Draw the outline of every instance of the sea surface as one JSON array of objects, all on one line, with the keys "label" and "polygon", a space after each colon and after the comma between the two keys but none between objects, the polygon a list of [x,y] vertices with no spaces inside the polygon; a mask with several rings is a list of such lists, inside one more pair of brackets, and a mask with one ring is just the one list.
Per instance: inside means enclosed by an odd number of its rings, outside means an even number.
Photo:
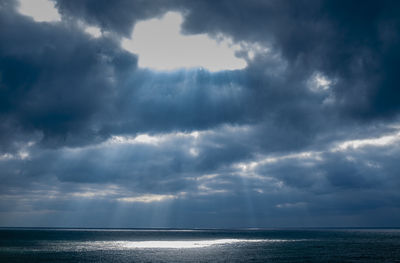
[{"label": "sea surface", "polygon": [[400,229],[263,229],[241,230],[149,229],[88,229],[0,228],[0,262],[400,262]]}]

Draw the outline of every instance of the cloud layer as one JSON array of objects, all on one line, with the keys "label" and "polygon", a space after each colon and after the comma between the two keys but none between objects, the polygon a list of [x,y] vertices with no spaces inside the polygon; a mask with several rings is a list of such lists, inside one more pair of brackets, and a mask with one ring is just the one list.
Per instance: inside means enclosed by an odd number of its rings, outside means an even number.
[{"label": "cloud layer", "polygon": [[[61,17],[61,21],[41,22],[20,13],[17,1],[3,0],[0,4],[0,144],[0,225],[7,226],[180,227],[344,226],[395,226],[400,219],[398,166],[399,150],[399,79],[395,66],[399,59],[400,5],[392,1],[365,1],[361,3],[341,1],[122,1],[52,1]],[[137,22],[160,17],[170,11],[183,14],[182,32],[187,36],[206,35],[217,40],[224,36],[241,48],[235,55],[247,62],[247,68],[212,72],[194,67],[163,72],[139,67],[140,56],[122,48],[123,39],[129,38]],[[96,37],[86,33],[84,24],[100,30]]]}]

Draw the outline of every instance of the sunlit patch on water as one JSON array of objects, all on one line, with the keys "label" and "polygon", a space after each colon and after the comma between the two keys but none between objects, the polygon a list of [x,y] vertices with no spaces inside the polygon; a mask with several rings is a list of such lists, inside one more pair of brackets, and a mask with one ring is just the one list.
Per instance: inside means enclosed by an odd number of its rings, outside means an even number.
[{"label": "sunlit patch on water", "polygon": [[217,245],[233,244],[234,243],[263,242],[266,240],[254,240],[232,239],[219,239],[217,240],[202,240],[168,241],[138,241],[134,242],[126,241],[118,241],[116,245],[121,247],[128,248],[196,248],[207,247]]},{"label": "sunlit patch on water", "polygon": [[75,250],[117,250],[140,249],[176,249],[197,248],[201,248],[221,245],[244,244],[248,243],[273,242],[282,242],[295,241],[293,240],[271,239],[217,239],[213,240],[174,240],[152,241],[103,241],[81,242],[75,246]]}]

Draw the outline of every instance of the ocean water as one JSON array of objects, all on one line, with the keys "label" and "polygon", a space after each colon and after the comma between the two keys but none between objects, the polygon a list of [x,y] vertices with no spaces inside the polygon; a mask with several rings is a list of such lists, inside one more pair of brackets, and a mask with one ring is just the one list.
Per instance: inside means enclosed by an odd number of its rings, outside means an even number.
[{"label": "ocean water", "polygon": [[2,228],[0,232],[0,262],[400,262],[400,229],[270,229],[248,230],[205,230],[143,229],[9,229]]}]

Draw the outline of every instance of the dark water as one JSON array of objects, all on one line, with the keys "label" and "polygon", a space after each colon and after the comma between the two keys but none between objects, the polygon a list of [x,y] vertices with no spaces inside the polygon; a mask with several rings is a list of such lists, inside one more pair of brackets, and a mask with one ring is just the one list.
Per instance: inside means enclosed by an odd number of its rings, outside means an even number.
[{"label": "dark water", "polygon": [[96,229],[0,229],[0,262],[400,262],[400,229],[295,229],[247,230],[118,230]]}]

